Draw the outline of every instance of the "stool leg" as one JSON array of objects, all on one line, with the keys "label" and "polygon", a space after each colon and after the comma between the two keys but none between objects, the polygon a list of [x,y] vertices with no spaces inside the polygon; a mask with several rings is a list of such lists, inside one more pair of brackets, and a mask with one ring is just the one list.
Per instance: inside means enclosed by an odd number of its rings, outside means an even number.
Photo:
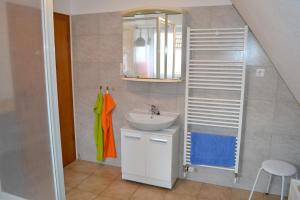
[{"label": "stool leg", "polygon": [[285,178],[286,177],[282,176],[282,182],[281,195],[281,200],[283,200],[284,194],[284,190]]},{"label": "stool leg", "polygon": [[254,184],[249,197],[249,200],[251,200],[253,195],[254,190],[257,183],[257,182],[262,170],[262,168],[260,168],[257,174]]},{"label": "stool leg", "polygon": [[269,195],[270,187],[272,180],[272,174],[270,174],[269,182],[268,183],[266,195]]}]

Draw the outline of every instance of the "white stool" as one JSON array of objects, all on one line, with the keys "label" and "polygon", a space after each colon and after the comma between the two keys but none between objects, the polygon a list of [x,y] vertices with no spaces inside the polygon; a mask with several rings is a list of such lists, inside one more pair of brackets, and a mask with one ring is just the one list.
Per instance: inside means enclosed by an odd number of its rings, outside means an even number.
[{"label": "white stool", "polygon": [[292,165],[286,162],[278,160],[267,160],[262,163],[262,167],[259,170],[251,192],[249,198],[249,200],[251,200],[253,193],[259,177],[262,171],[263,170],[268,173],[270,174],[270,176],[266,194],[269,194],[270,187],[273,175],[280,176],[282,177],[281,197],[281,200],[283,200],[284,192],[285,177],[290,177],[295,176],[297,180],[297,168]]}]

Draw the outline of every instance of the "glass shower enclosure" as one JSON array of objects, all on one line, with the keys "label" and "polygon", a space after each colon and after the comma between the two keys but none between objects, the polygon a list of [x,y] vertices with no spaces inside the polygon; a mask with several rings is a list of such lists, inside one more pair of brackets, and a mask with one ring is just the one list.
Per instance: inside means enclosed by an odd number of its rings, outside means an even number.
[{"label": "glass shower enclosure", "polygon": [[0,199],[56,200],[61,199],[65,199],[63,189],[63,177],[60,153],[59,128],[58,124],[55,73],[52,20],[52,0],[0,0],[0,120]]}]

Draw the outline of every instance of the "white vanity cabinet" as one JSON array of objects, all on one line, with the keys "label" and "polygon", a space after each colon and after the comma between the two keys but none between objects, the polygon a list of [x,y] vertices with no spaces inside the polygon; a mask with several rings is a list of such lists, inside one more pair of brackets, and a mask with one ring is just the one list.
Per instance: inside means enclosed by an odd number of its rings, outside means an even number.
[{"label": "white vanity cabinet", "polygon": [[148,184],[168,188],[172,188],[178,176],[179,154],[178,149],[179,143],[178,126],[174,126],[160,131],[144,131],[126,127],[121,129],[121,145],[122,179],[134,181]]}]

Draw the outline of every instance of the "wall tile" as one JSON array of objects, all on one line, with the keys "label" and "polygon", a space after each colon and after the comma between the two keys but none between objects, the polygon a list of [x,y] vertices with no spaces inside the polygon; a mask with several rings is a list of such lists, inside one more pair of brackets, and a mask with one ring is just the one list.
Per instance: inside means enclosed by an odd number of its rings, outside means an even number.
[{"label": "wall tile", "polygon": [[283,135],[295,135],[300,136],[300,108],[298,103],[294,102],[277,102],[275,107],[274,116],[272,127],[272,130],[274,134]]},{"label": "wall tile", "polygon": [[224,186],[233,186],[233,184],[234,174],[227,171],[221,170],[217,170],[209,168],[197,168],[195,172],[188,175],[188,179],[196,181],[202,180],[200,181],[202,182],[213,184],[216,184]]},{"label": "wall tile", "polygon": [[[278,76],[276,70],[272,67],[261,66],[263,65],[259,66],[247,66],[247,87],[248,89],[246,95],[247,99],[265,100],[270,101],[274,100],[274,97],[276,93]],[[264,69],[265,73],[264,77],[256,77],[256,69]]]},{"label": "wall tile", "polygon": [[122,34],[109,34],[111,35],[100,36],[99,39],[99,45],[97,49],[99,53],[99,57],[100,61],[105,62],[115,62],[122,63]]},{"label": "wall tile", "polygon": [[254,66],[273,66],[273,64],[267,55],[263,48],[262,49],[260,44],[255,37],[252,32],[249,32],[248,36],[247,53],[247,65]]},{"label": "wall tile", "polygon": [[277,83],[276,100],[278,102],[284,102],[297,103],[296,99],[295,98],[283,80],[279,75]]},{"label": "wall tile", "polygon": [[150,93],[149,98],[150,105],[151,104],[153,104],[158,106],[161,111],[176,111],[177,109],[177,95],[173,94],[165,95],[167,94],[157,93]]},{"label": "wall tile", "polygon": [[99,22],[99,33],[101,34],[110,35],[108,34],[122,33],[122,18],[120,13],[113,12],[111,13],[102,13],[98,15]]},{"label": "wall tile", "polygon": [[154,93],[163,94],[167,95],[168,94],[172,94],[170,95],[175,94],[175,95],[177,94],[178,84],[176,83],[151,83],[150,86],[150,93]]},{"label": "wall tile", "polygon": [[[111,92],[117,104],[116,108],[113,113],[113,119],[117,149],[120,154],[120,128],[127,124],[124,115],[129,111],[136,108],[143,109],[149,109],[149,104],[157,104],[162,110],[180,112],[181,116],[178,123],[182,125],[180,133],[180,150],[179,155],[181,162],[183,157],[183,140],[185,93],[185,82],[173,84],[160,84],[124,81],[120,79],[120,64],[122,60],[122,21],[120,13],[103,13],[97,14],[72,16],[73,33],[72,38],[74,63],[73,67],[74,79],[75,112],[78,149],[81,159],[95,161],[95,147],[93,139],[93,128],[94,118],[92,109],[98,90],[98,85],[109,86],[115,88]],[[263,160],[273,158],[291,161],[299,167],[300,163],[299,157],[300,151],[299,142],[300,132],[300,109],[298,105],[266,54],[254,37],[250,32],[249,39],[247,63],[248,67],[247,78],[245,121],[244,120],[245,130],[242,142],[240,169],[240,178],[238,184],[233,184],[233,173],[228,171],[200,168],[188,175],[188,179],[204,182],[247,189],[251,188],[257,172]],[[185,8],[185,26],[191,26],[197,28],[222,27],[241,27],[245,24],[236,11],[232,6]],[[257,187],[257,191],[264,191],[268,176],[263,175]],[[275,179],[270,192],[279,193],[280,180]],[[265,68],[265,77],[257,78],[254,71],[258,68]],[[116,159],[108,159],[105,164],[120,165],[120,156]],[[240,95],[235,92],[227,96],[221,92],[217,96],[228,98]],[[230,56],[226,53],[219,59],[229,59],[236,58],[240,55]],[[209,97],[217,95],[215,91],[211,93],[200,91],[202,95]],[[218,129],[213,131],[232,134],[232,130]],[[204,55],[192,55],[197,59]],[[183,74],[185,74],[185,68],[183,64]],[[182,175],[182,167],[178,173]]]},{"label": "wall tile", "polygon": [[73,36],[90,35],[97,35],[99,32],[99,20],[96,14],[87,14],[85,15],[78,15],[72,16],[71,22],[72,26],[72,34]]},{"label": "wall tile", "polygon": [[271,158],[274,159],[281,159],[289,162],[294,164],[295,165],[300,169],[300,158],[299,154],[300,144],[300,135],[296,136],[286,135],[273,135],[272,137],[271,154]]},{"label": "wall tile", "polygon": [[75,61],[88,63],[86,62],[94,62],[101,61],[100,58],[101,53],[99,50],[100,42],[100,38],[99,36],[91,35],[83,35],[85,36],[80,36],[72,37],[73,43],[73,60]]},{"label": "wall tile", "polygon": [[[261,164],[263,160],[268,159],[270,156],[270,151],[271,137],[269,140],[253,139],[246,139],[246,141],[244,143],[243,149],[242,160],[250,162],[249,163],[254,165],[255,162],[257,166],[258,165]],[[248,171],[246,171],[243,173],[248,173]]]},{"label": "wall tile", "polygon": [[86,63],[75,62],[74,65],[76,65],[76,79],[74,80],[75,86],[76,88],[81,89],[93,89],[98,88],[100,81],[100,76],[103,72],[103,70],[101,67],[100,69],[101,63],[98,62]]},{"label": "wall tile", "polygon": [[228,27],[232,28],[233,27],[241,27],[245,26],[245,24],[241,18],[240,19],[239,15],[235,9],[231,6],[215,6],[211,8],[211,26],[219,28]]},{"label": "wall tile", "polygon": [[75,102],[77,109],[76,107],[76,112],[81,112],[79,113],[88,112],[92,111],[94,104],[96,100],[99,89],[96,87],[93,89],[79,89],[81,90],[75,89],[78,91],[75,95]]},{"label": "wall tile", "polygon": [[275,101],[267,101],[253,100],[249,100],[245,103],[247,104],[245,111],[245,133],[247,140],[248,138],[266,140],[270,139],[271,135],[271,129],[274,112]]},{"label": "wall tile", "polygon": [[122,81],[124,84],[127,91],[131,93],[150,93],[150,91],[151,83],[143,82],[136,82],[126,81]]},{"label": "wall tile", "polygon": [[185,14],[187,26],[195,27],[200,28],[207,28],[211,27],[211,7],[199,7],[195,8],[186,8],[186,16]]}]

